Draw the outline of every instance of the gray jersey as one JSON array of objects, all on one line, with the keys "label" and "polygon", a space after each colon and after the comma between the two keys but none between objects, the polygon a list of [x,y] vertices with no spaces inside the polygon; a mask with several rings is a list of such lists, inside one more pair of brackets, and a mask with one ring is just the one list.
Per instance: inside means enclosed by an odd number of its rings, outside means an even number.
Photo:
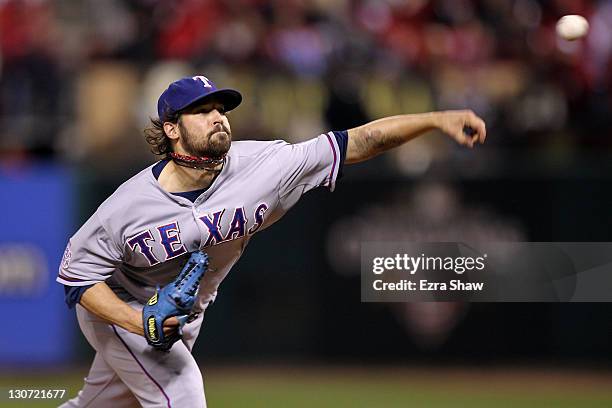
[{"label": "gray jersey", "polygon": [[252,235],[264,229],[282,217],[304,193],[318,186],[326,186],[333,190],[341,162],[341,151],[333,131],[297,145],[284,142],[237,141],[232,143],[223,169],[208,189],[194,201],[163,191],[150,166],[123,184],[107,199],[69,241],[61,264],[57,281],[67,286],[83,286],[105,281],[121,299],[144,302],[153,295],[156,285],[163,286],[177,276],[180,262],[192,251],[203,249],[210,255],[210,267],[201,284],[198,307],[201,311],[215,298],[219,285],[240,257]]}]

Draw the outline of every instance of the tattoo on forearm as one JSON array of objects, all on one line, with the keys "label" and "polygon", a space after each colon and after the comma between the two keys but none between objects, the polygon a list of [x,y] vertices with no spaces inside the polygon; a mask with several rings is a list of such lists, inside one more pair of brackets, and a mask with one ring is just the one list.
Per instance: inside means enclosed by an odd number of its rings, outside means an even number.
[{"label": "tattoo on forearm", "polygon": [[362,129],[358,133],[355,143],[359,157],[371,157],[390,149],[401,145],[404,141],[398,137],[393,137],[384,133],[380,130]]}]

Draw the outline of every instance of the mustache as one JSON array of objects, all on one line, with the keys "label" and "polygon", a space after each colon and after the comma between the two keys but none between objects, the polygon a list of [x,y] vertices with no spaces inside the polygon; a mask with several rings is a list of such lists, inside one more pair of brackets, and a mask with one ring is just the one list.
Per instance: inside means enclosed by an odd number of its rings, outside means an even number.
[{"label": "mustache", "polygon": [[228,134],[229,135],[231,134],[229,128],[228,128],[223,124],[217,124],[208,134],[207,136],[209,137],[218,132],[220,132],[222,131]]}]

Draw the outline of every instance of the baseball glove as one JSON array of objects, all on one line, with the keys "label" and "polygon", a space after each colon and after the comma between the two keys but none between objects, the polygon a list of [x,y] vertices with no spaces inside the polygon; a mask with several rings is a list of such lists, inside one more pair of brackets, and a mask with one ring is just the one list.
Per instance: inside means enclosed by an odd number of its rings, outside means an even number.
[{"label": "baseball glove", "polygon": [[[203,252],[199,251],[192,253],[190,257],[175,280],[162,288],[157,287],[155,295],[150,298],[142,310],[144,331],[148,344],[157,349],[165,351],[169,350],[175,342],[182,338],[182,328],[188,321],[197,296],[200,282],[208,266],[208,255]],[[166,336],[163,331],[163,324],[166,319],[176,316],[179,321],[179,326],[177,331],[171,335]]]}]

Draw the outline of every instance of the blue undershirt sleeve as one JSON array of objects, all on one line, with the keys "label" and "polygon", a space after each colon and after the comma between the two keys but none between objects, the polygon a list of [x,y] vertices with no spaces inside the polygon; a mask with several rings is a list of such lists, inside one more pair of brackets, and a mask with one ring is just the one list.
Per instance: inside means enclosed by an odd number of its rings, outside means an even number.
[{"label": "blue undershirt sleeve", "polygon": [[343,172],[342,174],[343,167],[345,160],[347,151],[348,139],[348,133],[347,129],[342,131],[332,131],[332,132],[336,139],[338,145],[340,149],[340,157],[339,170],[338,174],[337,179],[341,179]]},{"label": "blue undershirt sleeve", "polygon": [[80,300],[84,292],[93,285],[79,286],[70,286],[64,285],[65,293],[65,301],[70,309],[74,308],[75,306]]}]

